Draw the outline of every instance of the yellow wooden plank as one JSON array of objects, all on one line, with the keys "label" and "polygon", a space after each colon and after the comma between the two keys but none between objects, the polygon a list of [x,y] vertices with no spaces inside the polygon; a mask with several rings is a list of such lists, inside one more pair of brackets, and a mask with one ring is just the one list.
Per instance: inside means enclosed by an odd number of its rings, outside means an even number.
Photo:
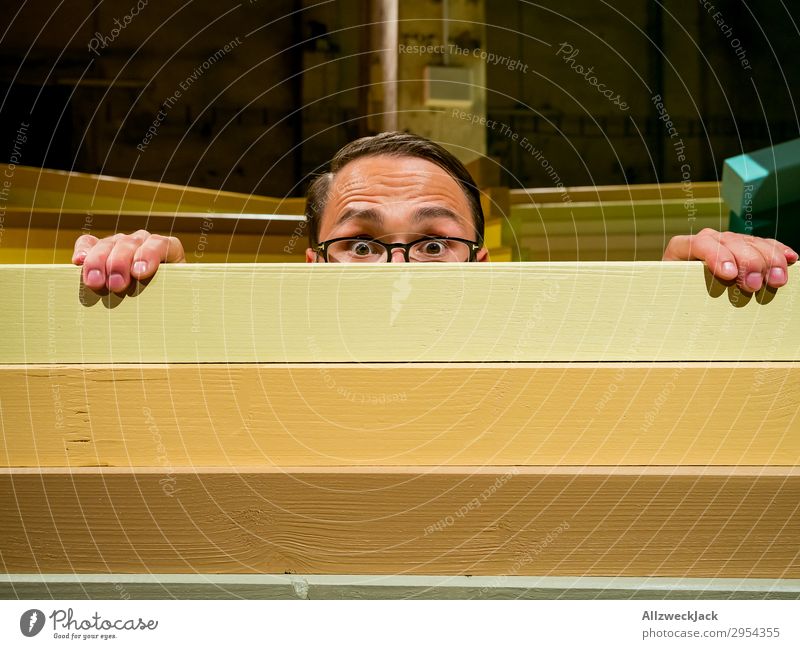
[{"label": "yellow wooden plank", "polygon": [[664,245],[653,245],[653,241],[644,241],[638,240],[633,243],[634,247],[607,248],[601,247],[586,248],[587,245],[598,246],[598,241],[582,241],[579,249],[575,244],[571,245],[565,242],[559,241],[550,242],[552,247],[546,242],[514,251],[513,259],[517,261],[582,262],[632,262],[655,261],[662,258]]},{"label": "yellow wooden plank", "polygon": [[633,363],[457,364],[352,364],[230,365],[208,364],[80,366],[0,366],[0,466],[208,466],[248,464],[323,466],[374,465],[701,465],[800,465],[800,363]]},{"label": "yellow wooden plank", "polygon": [[10,207],[5,209],[4,229],[28,229],[81,230],[92,234],[94,230],[112,230],[116,232],[127,232],[142,228],[163,234],[178,232],[190,232],[202,230],[220,232],[286,234],[294,233],[297,228],[306,228],[304,215],[286,214],[232,213],[177,211],[160,212],[148,210],[140,211],[98,210],[25,207]]},{"label": "yellow wooden plank", "polygon": [[626,201],[588,202],[530,204],[514,205],[511,211],[514,215],[518,215],[525,221],[549,223],[553,221],[576,221],[589,220],[594,221],[625,220],[633,223],[642,220],[658,220],[674,218],[682,218],[687,221],[694,219],[711,217],[724,218],[727,223],[728,211],[719,198],[698,199],[688,208],[683,199]]},{"label": "yellow wooden plank", "polygon": [[397,264],[166,264],[148,283],[135,285],[126,295],[99,295],[81,287],[79,267],[54,265],[7,265],[0,268],[0,297],[4,306],[0,320],[0,363],[171,362],[598,361],[800,360],[800,333],[795,326],[800,306],[800,265],[790,266],[788,285],[778,290],[764,289],[752,296],[713,281],[701,262]]},{"label": "yellow wooden plank", "polygon": [[223,191],[101,175],[17,166],[14,173],[13,183],[8,195],[8,205],[15,206],[68,209],[181,211],[303,214],[305,202],[302,198],[273,198]]},{"label": "yellow wooden plank", "polygon": [[[238,262],[265,262],[270,261],[293,262],[303,262],[307,241],[304,235],[297,237],[291,234],[270,234],[271,230],[267,223],[265,232],[225,232],[226,228],[196,229],[184,229],[184,224],[178,224],[183,229],[177,230],[154,228],[150,231],[159,234],[177,236],[184,247],[188,261],[205,263]],[[0,264],[70,264],[76,239],[86,232],[78,229],[22,228],[6,228],[0,240]],[[112,235],[117,230],[94,228],[90,233],[100,238]],[[133,232],[140,227],[132,227],[122,231]]]},{"label": "yellow wooden plank", "polygon": [[238,573],[619,576],[746,578],[800,578],[800,468],[671,467],[498,468],[487,467],[315,470],[307,468],[167,469],[0,469],[0,545],[5,573]]},{"label": "yellow wooden plank", "polygon": [[633,200],[693,199],[718,198],[720,194],[719,182],[696,182],[689,184],[673,183],[593,186],[578,186],[565,188],[551,187],[520,189],[510,189],[510,204],[539,203],[561,203],[565,202]]},{"label": "yellow wooden plank", "polygon": [[648,218],[596,220],[565,220],[545,221],[533,220],[524,222],[517,236],[524,242],[528,242],[531,238],[569,237],[580,240],[593,236],[606,234],[611,235],[617,234],[633,236],[647,234],[661,234],[669,237],[686,234],[696,234],[706,226],[721,231],[727,229],[719,217],[709,215],[690,220],[682,216],[665,218]]},{"label": "yellow wooden plank", "polygon": [[508,247],[503,246],[489,249],[488,261],[493,262],[509,262],[514,261],[513,250]]},{"label": "yellow wooden plank", "polygon": [[670,239],[675,235],[671,233],[651,234],[639,234],[629,232],[624,234],[569,235],[537,236],[527,236],[519,240],[517,245],[523,261],[630,261],[653,262],[661,259]]},{"label": "yellow wooden plank", "polygon": [[502,227],[503,229],[505,219],[497,218],[486,220],[484,231],[484,244],[489,250],[503,246],[502,245]]}]

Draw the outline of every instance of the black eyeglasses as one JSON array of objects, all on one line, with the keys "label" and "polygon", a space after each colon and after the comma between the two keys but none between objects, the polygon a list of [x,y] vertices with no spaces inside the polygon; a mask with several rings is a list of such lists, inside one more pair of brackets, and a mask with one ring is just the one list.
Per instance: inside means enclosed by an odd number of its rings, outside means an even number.
[{"label": "black eyeglasses", "polygon": [[407,243],[385,243],[369,237],[342,237],[321,242],[313,249],[329,263],[391,262],[393,248],[402,248],[406,262],[473,262],[481,246],[478,242],[454,237],[426,237]]}]

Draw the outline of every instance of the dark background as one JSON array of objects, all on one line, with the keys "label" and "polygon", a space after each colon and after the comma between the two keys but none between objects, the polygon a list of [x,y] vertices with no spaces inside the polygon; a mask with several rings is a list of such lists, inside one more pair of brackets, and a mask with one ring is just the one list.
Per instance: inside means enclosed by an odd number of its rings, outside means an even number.
[{"label": "dark background", "polygon": [[[8,161],[21,122],[30,123],[20,163],[280,196],[302,194],[310,174],[322,168],[336,149],[353,138],[380,130],[380,107],[373,86],[381,41],[369,24],[375,8],[368,0],[325,2],[295,1],[150,3],[96,56],[87,47],[95,32],[108,36],[136,1],[64,2],[43,1],[7,4],[5,30],[0,41],[0,157]],[[716,0],[711,13],[698,1],[542,2],[486,1],[480,48],[527,63],[528,71],[510,71],[499,65],[486,65],[486,111],[489,116],[536,140],[566,185],[680,181],[680,166],[650,97],[660,93],[686,146],[694,180],[717,180],[724,158],[798,136],[800,13],[797,2]],[[505,183],[513,187],[552,185],[537,161],[496,131],[486,130],[486,151],[503,162]],[[136,151],[165,98],[215,51],[239,36],[242,44],[202,73],[169,112],[144,153]],[[577,62],[593,66],[598,77],[628,102],[630,109],[623,113],[574,72],[554,51],[563,40],[580,49]],[[440,3],[401,2],[404,16]],[[745,71],[730,42],[736,37],[752,69]],[[725,35],[712,16],[719,10],[733,35]],[[440,36],[440,25],[430,24],[431,42]],[[399,80],[400,84],[420,84],[418,79]]]}]

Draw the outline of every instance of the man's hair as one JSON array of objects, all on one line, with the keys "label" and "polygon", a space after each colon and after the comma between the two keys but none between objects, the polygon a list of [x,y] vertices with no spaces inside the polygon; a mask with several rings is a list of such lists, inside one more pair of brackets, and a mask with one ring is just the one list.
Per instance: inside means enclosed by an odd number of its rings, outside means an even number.
[{"label": "man's hair", "polygon": [[320,175],[313,180],[308,189],[305,213],[308,229],[310,247],[314,247],[319,243],[318,239],[321,216],[326,205],[335,174],[351,161],[364,157],[383,155],[406,156],[424,159],[439,166],[457,181],[463,190],[472,213],[478,245],[483,245],[484,229],[484,217],[480,200],[480,193],[472,177],[463,164],[452,154],[440,145],[424,137],[402,132],[384,132],[379,134],[358,139],[344,146],[336,153],[331,161],[329,172]]}]

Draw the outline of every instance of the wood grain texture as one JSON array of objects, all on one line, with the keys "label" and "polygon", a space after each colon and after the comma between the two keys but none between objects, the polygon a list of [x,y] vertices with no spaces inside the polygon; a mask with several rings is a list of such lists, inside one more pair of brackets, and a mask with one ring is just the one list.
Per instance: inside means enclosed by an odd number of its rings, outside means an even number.
[{"label": "wood grain texture", "polygon": [[147,285],[137,284],[125,295],[99,295],[80,286],[81,269],[73,266],[15,265],[0,267],[0,294],[4,307],[0,319],[0,363],[240,362],[667,361],[800,361],[800,335],[795,325],[800,304],[800,265],[790,266],[788,284],[779,290],[763,289],[753,296],[714,281],[702,262],[613,263],[375,264],[166,264]]},{"label": "wood grain texture", "polygon": [[800,468],[655,467],[649,468],[444,468],[434,470],[359,468],[333,470],[244,468],[238,470],[4,469],[0,473],[0,542],[3,573],[127,573],[362,574],[598,576],[794,579],[800,577]]},{"label": "wood grain texture", "polygon": [[343,364],[274,364],[72,365],[0,366],[0,466],[206,466],[260,464],[281,466],[416,465],[800,465],[800,363],[749,363]]},{"label": "wood grain texture", "polygon": [[800,579],[682,579],[631,577],[532,577],[507,576],[473,577],[349,575],[294,575],[118,574],[0,574],[0,599],[306,599],[422,599],[427,600],[482,599],[501,600],[591,599],[608,600],[631,599],[665,600],[678,599],[722,599],[753,600],[800,599]]}]

